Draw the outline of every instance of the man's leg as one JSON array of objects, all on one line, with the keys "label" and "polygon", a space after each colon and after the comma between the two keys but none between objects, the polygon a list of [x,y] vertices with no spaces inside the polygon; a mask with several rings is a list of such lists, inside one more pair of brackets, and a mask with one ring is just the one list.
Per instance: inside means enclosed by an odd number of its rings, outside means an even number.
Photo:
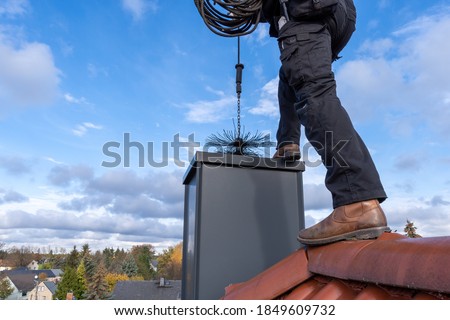
[{"label": "man's leg", "polygon": [[295,158],[300,158],[299,142],[300,138],[300,121],[297,115],[295,107],[296,98],[294,90],[288,83],[282,68],[280,68],[278,91],[278,98],[280,113],[280,117],[279,124],[276,136],[277,140],[277,151],[273,157],[286,158],[292,157]]},{"label": "man's leg", "polygon": [[383,201],[386,197],[377,171],[369,153],[363,141],[355,130],[347,113],[341,104],[336,94],[336,86],[334,75],[331,70],[332,56],[331,36],[324,23],[303,23],[289,22],[280,35],[280,39],[282,67],[290,84],[294,89],[297,100],[295,106],[300,122],[305,128],[305,134],[311,144],[315,147],[327,169],[325,184],[332,194],[334,208],[369,200],[377,202],[356,210],[352,209],[351,215],[356,217],[366,211],[374,215],[360,227],[357,223],[351,224],[350,231],[346,229],[350,224],[342,230],[332,230],[335,224],[327,225],[326,230],[319,230],[310,237],[323,239],[336,236],[335,232],[342,234],[355,231],[359,228],[372,228],[371,221],[374,221],[374,228],[386,226],[384,215],[378,205],[378,201]]}]

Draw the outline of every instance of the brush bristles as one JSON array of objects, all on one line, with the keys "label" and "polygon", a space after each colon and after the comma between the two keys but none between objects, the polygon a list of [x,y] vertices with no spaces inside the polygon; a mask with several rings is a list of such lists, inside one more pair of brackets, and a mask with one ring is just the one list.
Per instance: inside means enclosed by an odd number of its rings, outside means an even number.
[{"label": "brush bristles", "polygon": [[268,134],[264,135],[258,132],[254,134],[244,132],[241,134],[234,130],[223,130],[222,134],[212,134],[206,138],[206,142],[205,147],[211,147],[215,148],[218,152],[234,154],[238,155],[242,155],[259,156],[260,154],[258,149],[264,147],[269,147],[273,145]]}]

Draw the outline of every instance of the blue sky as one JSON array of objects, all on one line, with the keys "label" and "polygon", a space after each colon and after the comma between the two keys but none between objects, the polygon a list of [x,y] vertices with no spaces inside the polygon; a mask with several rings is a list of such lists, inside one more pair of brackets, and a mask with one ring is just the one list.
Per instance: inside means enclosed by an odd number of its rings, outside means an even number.
[{"label": "blue sky", "polygon": [[[236,111],[235,83],[236,39],[219,37],[206,28],[192,1],[132,0],[64,0],[0,0],[0,171],[0,241],[10,246],[30,245],[37,248],[80,246],[88,242],[92,248],[128,247],[141,243],[153,243],[159,251],[182,240],[183,192],[182,177],[190,160],[186,147],[182,149],[180,161],[175,161],[171,144],[177,135],[184,142],[191,135],[203,146],[206,137],[223,129],[232,129]],[[447,33],[450,29],[450,1],[414,0],[355,0],[358,11],[357,31],[334,68],[338,84],[338,94],[373,155],[389,198],[383,205],[391,228],[402,232],[407,219],[414,221],[420,234],[427,236],[450,236],[450,154],[449,150],[450,94],[450,44]],[[242,102],[242,120],[246,131],[275,134],[278,120],[276,95],[279,55],[275,39],[269,38],[267,25],[261,24],[253,34],[242,38],[242,61],[245,65]],[[323,183],[325,169],[313,164],[318,155],[306,148],[303,153],[310,163],[304,174],[304,192],[307,224],[311,225],[330,213],[331,198]],[[124,136],[143,145],[153,161],[168,165],[139,167],[137,150],[131,152],[129,166],[106,167],[101,164],[115,160],[103,153],[103,146],[109,142],[124,144]],[[124,150],[115,149],[122,157]]]}]

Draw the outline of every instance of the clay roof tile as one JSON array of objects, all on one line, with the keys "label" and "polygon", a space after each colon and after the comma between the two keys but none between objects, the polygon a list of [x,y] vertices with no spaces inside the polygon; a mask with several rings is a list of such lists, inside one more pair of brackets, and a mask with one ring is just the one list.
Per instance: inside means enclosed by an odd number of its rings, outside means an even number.
[{"label": "clay roof tile", "polygon": [[223,299],[299,299],[303,300],[338,299],[368,299],[372,300],[393,299],[450,299],[450,272],[448,268],[450,264],[450,237],[419,238],[411,239],[395,233],[387,233],[375,240],[343,241],[327,245],[300,249],[268,269],[246,282],[231,285],[226,288]]}]

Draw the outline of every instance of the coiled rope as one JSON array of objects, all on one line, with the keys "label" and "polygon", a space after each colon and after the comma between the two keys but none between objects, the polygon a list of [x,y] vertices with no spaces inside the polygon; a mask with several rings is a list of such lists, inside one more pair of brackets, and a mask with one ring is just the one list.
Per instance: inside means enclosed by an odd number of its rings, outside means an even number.
[{"label": "coiled rope", "polygon": [[256,29],[261,17],[262,0],[193,0],[202,18],[209,29],[220,36],[229,37],[234,37],[246,35],[251,33]]}]

